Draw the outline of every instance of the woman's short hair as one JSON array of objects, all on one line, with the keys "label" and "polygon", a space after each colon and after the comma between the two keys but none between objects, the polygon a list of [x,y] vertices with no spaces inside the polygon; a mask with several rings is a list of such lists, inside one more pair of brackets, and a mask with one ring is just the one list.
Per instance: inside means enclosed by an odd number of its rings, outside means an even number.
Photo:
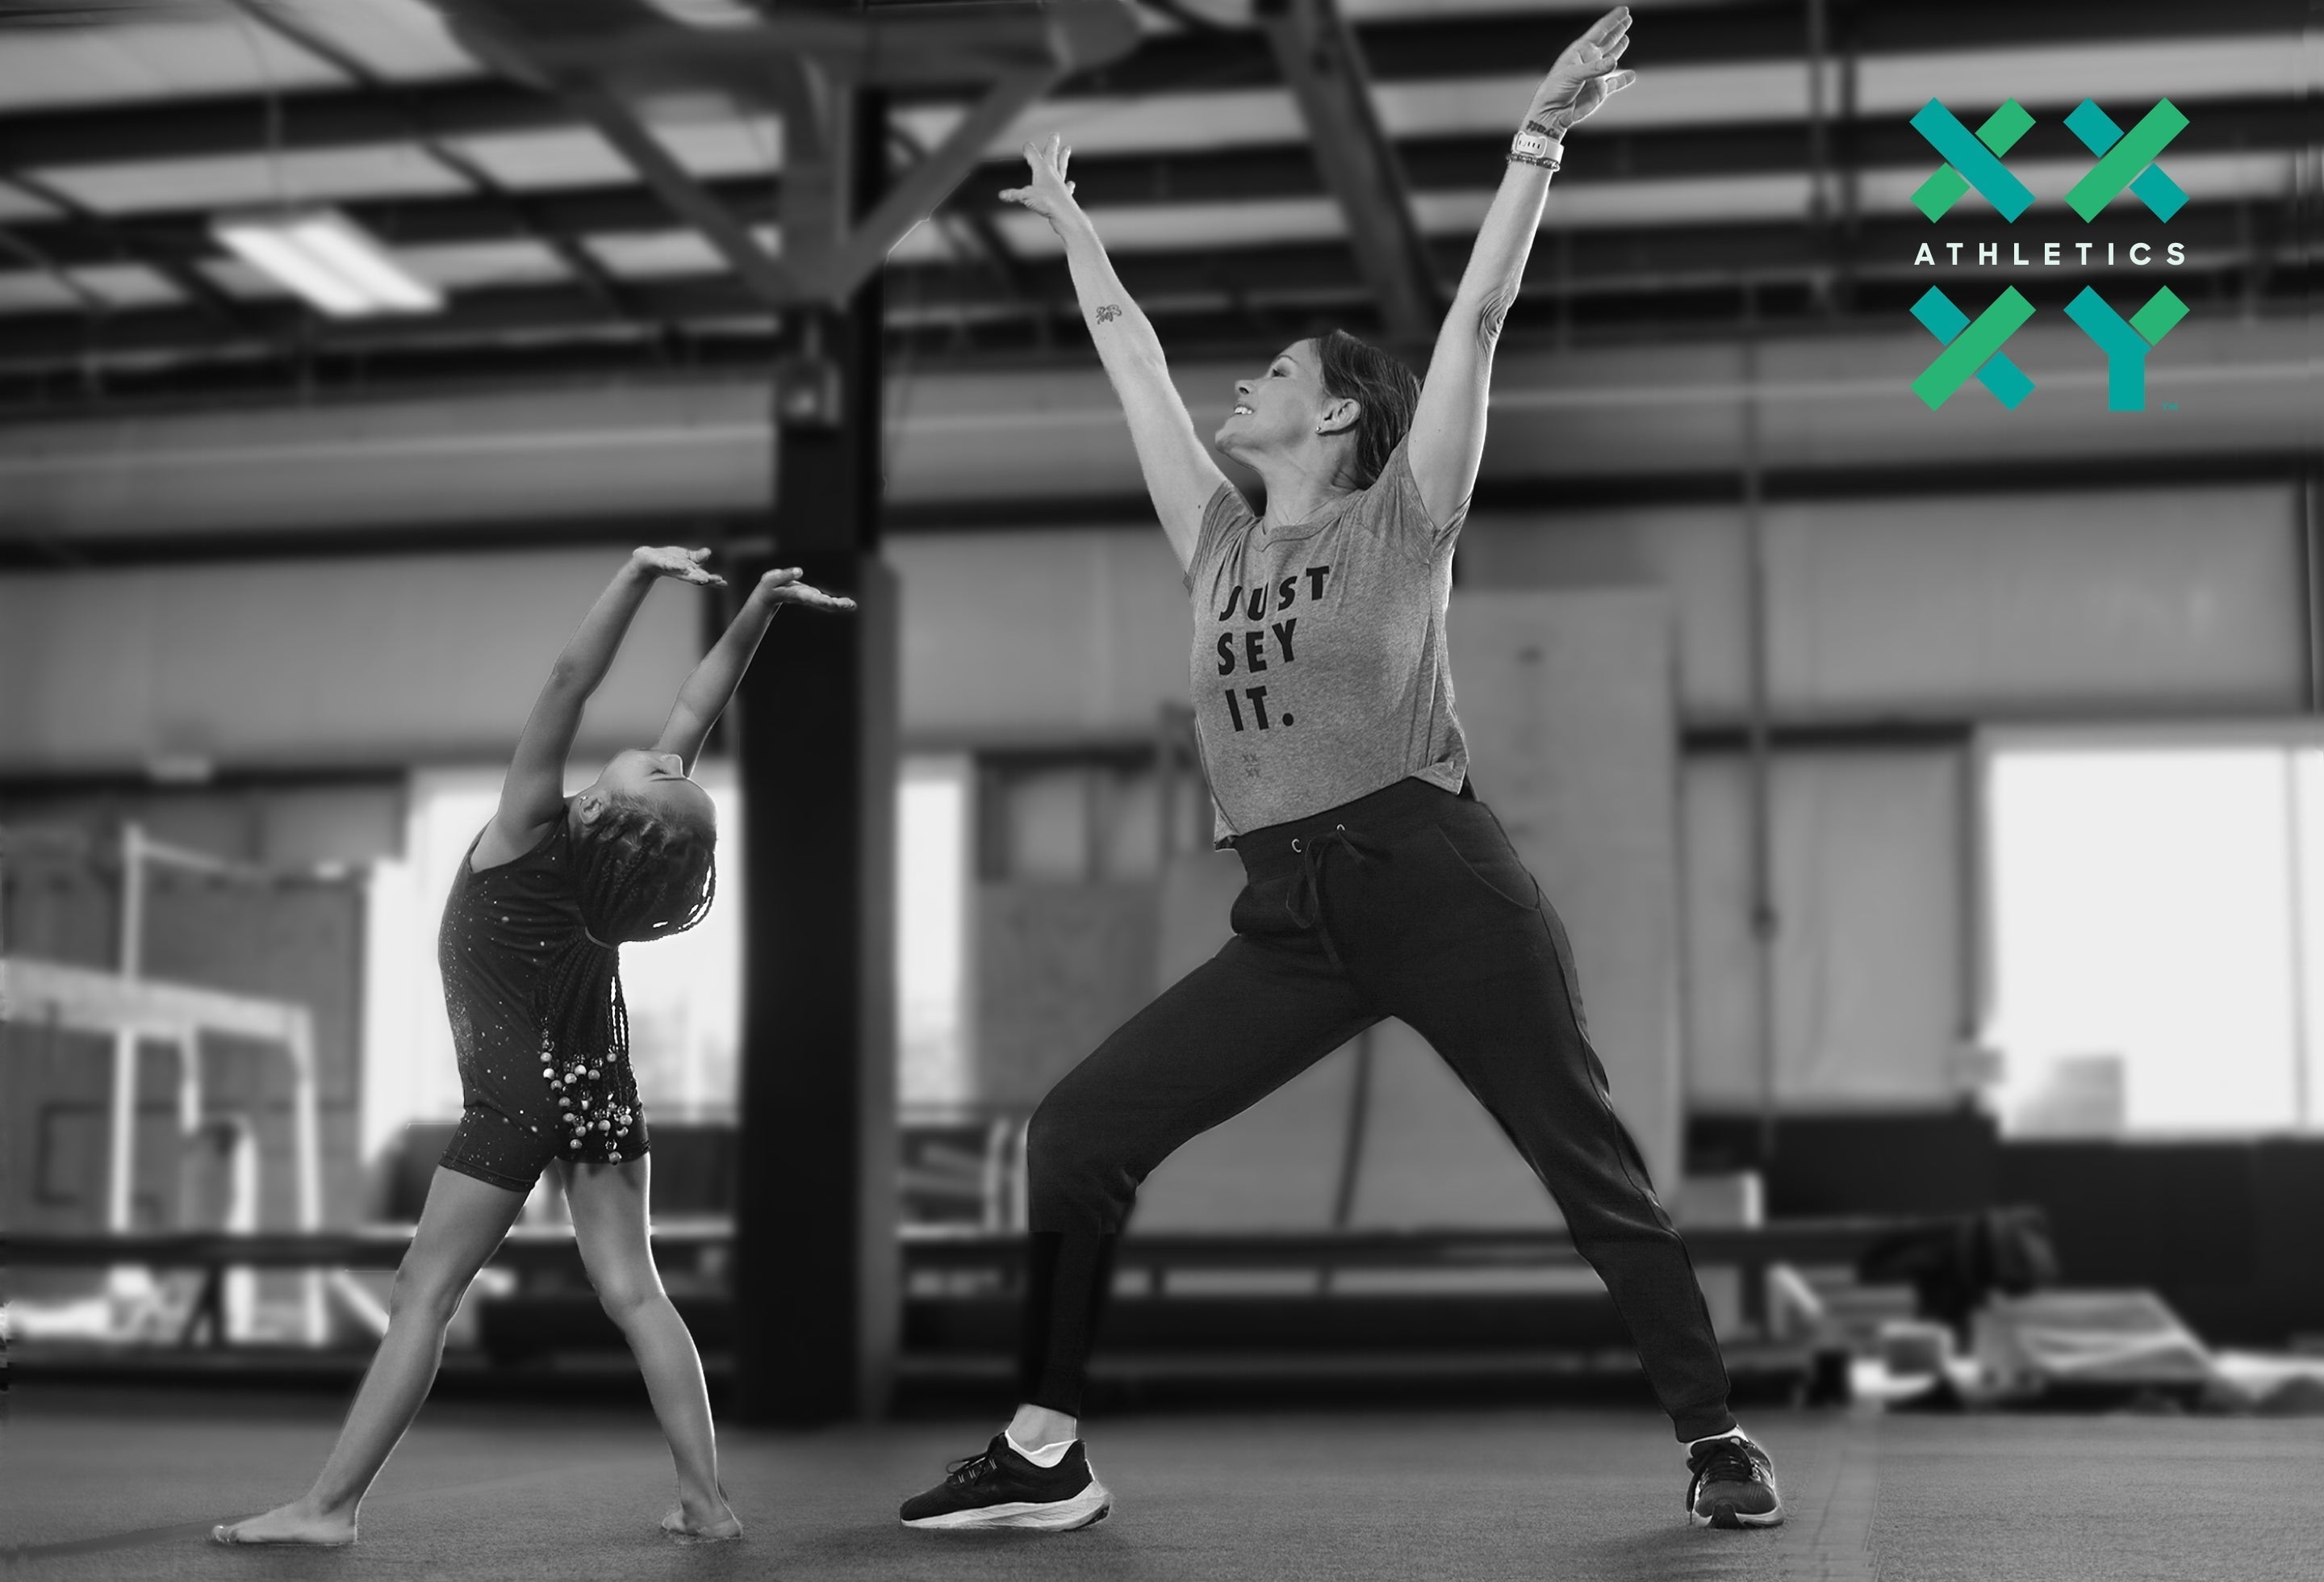
[{"label": "woman's short hair", "polygon": [[1360,409],[1355,430],[1354,488],[1367,488],[1377,480],[1392,453],[1409,431],[1421,387],[1419,380],[1404,361],[1335,328],[1318,338],[1322,385],[1328,397],[1358,401]]}]

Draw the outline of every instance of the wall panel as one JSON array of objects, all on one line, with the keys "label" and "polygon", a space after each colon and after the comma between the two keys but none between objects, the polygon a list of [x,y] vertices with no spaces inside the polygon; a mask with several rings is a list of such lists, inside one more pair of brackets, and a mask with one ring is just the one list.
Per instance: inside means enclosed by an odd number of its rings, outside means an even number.
[{"label": "wall panel", "polygon": [[995,532],[891,539],[882,551],[902,582],[904,635],[902,719],[906,731],[922,739],[1030,742],[1150,734],[1164,704],[1185,704],[1191,624],[1182,571],[1159,529]]},{"label": "wall panel", "polygon": [[[1951,1102],[1957,1050],[1965,1027],[1963,763],[1960,751],[1785,753],[1775,760],[1772,786],[1776,958],[1776,1099],[1786,1106],[1872,1105],[1912,1106]],[[1759,1101],[1755,954],[1748,926],[1750,890],[1748,765],[1739,755],[1694,757],[1683,772],[1687,946],[1687,1099],[1694,1108],[1753,1108]]]},{"label": "wall panel", "polygon": [[[556,654],[622,561],[618,551],[590,550],[42,572],[0,578],[0,772],[140,770],[160,758],[186,754],[226,764],[376,763],[507,754]],[[588,749],[650,743],[703,643],[706,595],[675,584],[653,590],[584,723]]]},{"label": "wall panel", "polygon": [[[1771,507],[1766,513],[1771,694],[1786,718],[1889,717],[1955,717],[2086,711],[2273,710],[2300,707],[2306,661],[2294,499],[2286,486],[2255,486],[1819,502]],[[1464,587],[1658,585],[1676,606],[1683,708],[1694,719],[1735,718],[1748,705],[1745,537],[1738,508],[1686,507],[1481,518],[1467,531],[1460,557]]]}]

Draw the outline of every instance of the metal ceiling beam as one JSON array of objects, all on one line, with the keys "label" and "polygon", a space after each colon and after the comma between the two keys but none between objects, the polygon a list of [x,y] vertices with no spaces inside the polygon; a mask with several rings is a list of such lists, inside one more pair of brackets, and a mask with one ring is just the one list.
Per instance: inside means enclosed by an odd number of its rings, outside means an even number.
[{"label": "metal ceiling beam", "polygon": [[[647,12],[572,7],[558,0],[449,0],[463,42],[509,74],[552,91],[613,146],[674,213],[703,236],[769,308],[846,302],[899,239],[944,199],[1001,128],[1069,71],[1118,58],[1136,46],[1139,32],[1117,0],[998,0],[981,5],[893,5],[875,12],[794,9],[761,12],[756,25],[709,32]],[[632,107],[638,93],[675,88],[721,88],[779,105],[786,129],[779,260],[671,155]],[[883,88],[894,82],[954,83],[978,80],[979,93],[944,142],[890,186],[871,212],[858,217],[835,197],[851,184],[835,164],[850,142],[833,134],[833,117],[845,116],[856,84]]]},{"label": "metal ceiling beam", "polygon": [[614,147],[676,216],[701,234],[769,309],[798,301],[809,294],[807,283],[790,266],[774,257],[719,199],[681,165],[623,102],[599,83],[576,81],[560,86],[561,97]]},{"label": "metal ceiling beam", "polygon": [[1389,338],[1408,347],[1423,347],[1434,333],[1439,298],[1429,254],[1415,220],[1397,150],[1378,119],[1361,51],[1335,0],[1259,0],[1256,14],[1310,134],[1310,152],[1341,208],[1357,264],[1377,301]]},{"label": "metal ceiling beam", "polygon": [[[1587,237],[1563,279],[1536,277],[1520,303],[1512,330],[1562,301],[1588,302],[1608,334],[1646,319],[1657,292],[1668,297],[1674,322],[1732,310],[1738,280],[1748,277],[1766,291],[1803,290],[1826,258],[1794,225],[1743,230],[1696,228],[1644,236]],[[1234,301],[1296,315],[1359,303],[1365,293],[1343,247],[1313,244],[1222,256],[1209,252],[1133,255],[1123,262],[1126,279],[1165,328],[1213,319]],[[543,337],[627,345],[578,288],[537,287],[464,294],[448,312],[422,321],[315,322],[308,352],[318,356],[396,352],[417,359],[439,350],[452,360],[505,345],[512,358],[556,355]],[[223,338],[216,324],[186,309],[124,310],[110,317],[94,342],[77,316],[13,316],[0,342],[0,371],[76,367],[91,356],[128,364],[156,358],[217,361],[225,378],[239,365],[280,352],[272,343],[298,321],[292,307],[250,303],[254,328],[249,338]],[[893,301],[914,305],[913,322],[1021,323],[1040,309],[981,276],[946,267],[918,267],[894,279]],[[683,332],[716,334],[742,327],[763,332],[763,311],[746,290],[727,275],[638,284],[641,311]],[[2207,301],[2233,301],[2240,311],[2246,260],[2238,249],[2221,245],[2208,263],[2200,236],[2234,229],[2231,208],[2202,217],[2190,208],[2173,225],[2198,250],[2172,282],[2201,313]],[[1862,271],[1858,314],[1898,313],[1926,282],[1902,264],[1910,251],[1892,248],[1885,268]],[[2324,269],[2287,243],[2268,260],[2265,306],[2294,304],[2324,281]],[[1064,289],[1055,264],[1028,264],[1039,291]]]},{"label": "metal ceiling beam", "polygon": [[[1757,281],[1763,291],[1803,292],[1830,256],[1799,225],[1775,223],[1574,234],[1562,273],[1540,258],[1511,322],[1513,337],[1563,303],[1586,303],[1600,332],[1613,337],[1651,331],[1657,310],[1672,323],[1731,318],[1740,280]],[[579,287],[530,287],[462,293],[445,313],[422,319],[310,322],[303,356],[398,356],[416,371],[435,356],[464,375],[490,375],[498,356],[513,365],[562,356],[557,341],[621,347],[647,346],[640,328],[610,322]],[[1124,254],[1118,265],[1166,336],[1219,337],[1240,302],[1301,323],[1320,312],[1343,313],[1367,299],[1347,249],[1329,243],[1238,250]],[[300,323],[293,304],[244,302],[250,334],[222,336],[219,325],[188,308],[117,310],[93,340],[85,320],[74,315],[11,315],[0,338],[0,375],[78,369],[91,356],[132,369],[141,364],[216,364],[221,381],[236,379],[239,369],[282,356],[281,338]],[[1061,264],[1047,258],[1024,263],[1035,293],[1029,301],[985,274],[948,265],[900,267],[890,277],[891,334],[911,336],[914,325],[1028,326],[1045,297],[1067,289]],[[764,337],[765,311],[752,294],[731,275],[632,282],[641,314],[686,335]],[[2241,312],[2248,255],[2240,241],[2241,207],[2190,204],[2171,228],[2190,248],[2189,264],[2172,272],[2172,285],[2202,314],[2209,302],[2231,302]],[[1928,280],[1910,268],[1912,224],[1902,221],[1867,227],[1852,317],[1900,316]],[[2324,282],[2324,267],[2284,235],[2266,256],[2264,309],[2295,308]],[[1456,264],[1465,241],[1452,237],[1438,245],[1439,264]],[[2153,278],[2126,269],[2126,282]]]},{"label": "metal ceiling beam", "polygon": [[982,157],[987,145],[1053,85],[1064,69],[1062,66],[1031,68],[1010,73],[993,83],[943,141],[898,178],[871,212],[842,232],[822,271],[824,288],[835,299],[844,296],[881,265],[891,248],[945,200]]},{"label": "metal ceiling beam", "polygon": [[[131,108],[113,106],[0,116],[0,167],[35,169],[254,153],[263,145],[267,100],[244,94]],[[1598,14],[1594,4],[1536,16],[1433,17],[1364,24],[1355,31],[1378,81],[1406,81],[1507,74],[1513,60],[1541,63]],[[1917,49],[1955,51],[1969,38],[2001,51],[2029,44],[2087,41],[2092,26],[2089,6],[2079,0],[1904,7],[1856,1],[1832,5],[1833,26],[1854,26],[1856,48],[1868,55]],[[1150,38],[1121,60],[1077,71],[1056,87],[1059,97],[1266,85],[1280,80],[1269,48],[1256,32],[1222,31]],[[1798,59],[1801,50],[1799,0],[1671,11],[1654,19],[1655,65]],[[487,78],[401,88],[402,103],[431,136],[454,139],[572,125],[573,116],[551,98],[508,82]],[[281,95],[283,146],[292,151],[399,142],[408,138],[403,115],[372,94],[329,89]],[[2118,0],[2107,7],[2103,24],[2109,40],[2288,32],[2284,0],[2217,0],[2192,23],[2184,5],[2152,0]],[[974,79],[890,92],[897,104],[958,98]]]},{"label": "metal ceiling beam", "polygon": [[[213,564],[246,560],[482,552],[632,542],[657,534],[708,542],[752,537],[764,530],[761,513],[695,512],[676,519],[658,516],[648,522],[626,516],[367,524],[249,532],[189,531],[64,537],[26,532],[0,534],[0,569]],[[2090,487],[2093,460],[2074,457],[2022,458],[1965,470],[1954,463],[1881,463],[1795,468],[1768,474],[1765,494],[1769,501],[1794,502],[1941,496],[1960,493],[2078,491]],[[1152,527],[1151,498],[1138,489],[1128,493],[895,503],[883,513],[883,527],[900,537],[1045,527],[1081,532]],[[1481,480],[1475,495],[1475,513],[1596,512],[1610,506],[1728,504],[1736,497],[1732,472],[1655,469],[1597,476]],[[2111,487],[2191,488],[2261,481],[2295,483],[2317,465],[2312,452],[2255,449],[2221,454],[2159,452],[2098,463]],[[1821,728],[1842,732],[1942,733],[1967,726],[1890,720]],[[1729,751],[1738,740],[1732,727],[1711,724],[1689,730],[1697,750]],[[401,784],[401,767],[375,772]]]},{"label": "metal ceiling beam", "polygon": [[[1012,297],[1030,301],[1037,295],[1029,273],[997,224],[993,211],[972,198],[969,201],[951,201],[941,207],[938,216],[948,216],[958,221],[958,233],[966,235],[978,260],[992,272]],[[900,127],[890,125],[890,139],[915,161],[927,158],[927,151]]]},{"label": "metal ceiling beam", "polygon": [[[669,222],[667,209],[643,185],[507,190],[500,202],[470,196],[354,199],[340,205],[384,239],[408,245],[502,239],[530,234],[574,236],[650,230]],[[1093,208],[1315,195],[1324,190],[1307,152],[1296,143],[1168,153],[1080,155],[1073,166],[1080,199]],[[1592,143],[1593,157],[1562,176],[1559,190],[1644,179],[1804,171],[1809,158],[1808,128],[1803,121],[1622,130],[1613,123]],[[2183,153],[2303,153],[2311,139],[2312,106],[2288,98],[2179,100],[2191,123],[2173,144]],[[1408,182],[1419,191],[1474,189],[1500,145],[1493,137],[1452,135],[1402,140],[1397,147]],[[195,257],[210,254],[206,208],[115,216],[103,222],[142,253]],[[1909,169],[1926,162],[1926,143],[1907,125],[1885,120],[1852,126],[1843,169]],[[119,254],[92,220],[17,218],[9,227],[63,263],[100,262]],[[781,186],[779,177],[702,180],[703,188],[746,225],[771,221]],[[988,215],[1004,212],[992,190],[1010,183],[1020,167],[1012,157],[979,163],[945,208]],[[2072,159],[2080,147],[2061,126],[2044,121],[2019,144],[2025,157]]]},{"label": "metal ceiling beam", "polygon": [[[500,201],[475,196],[349,201],[341,206],[391,244],[410,245],[650,231],[672,225],[666,208],[642,185],[529,190]],[[1323,191],[1313,161],[1298,145],[1076,158],[1074,172],[1082,199],[1092,208],[1131,208],[1156,203],[1305,197]],[[1561,192],[1646,178],[1798,171],[1804,169],[1809,144],[1803,123],[1609,131],[1594,147],[1594,157],[1561,178]],[[60,265],[112,261],[128,245],[144,259],[195,259],[213,254],[207,208],[174,212],[10,222],[10,230]],[[2298,100],[2185,102],[2191,124],[2174,146],[2190,153],[2304,151],[2312,111]],[[1422,191],[1473,189],[1499,150],[1493,139],[1455,135],[1399,143],[1400,161],[1414,190]],[[1853,129],[1849,151],[1865,167],[1906,169],[1925,159],[1925,143],[1908,126],[1870,124]],[[743,226],[771,221],[782,183],[755,177],[703,181],[703,188]],[[1010,160],[979,164],[945,208],[988,224],[1004,210],[993,192],[1014,178],[1019,167]],[[2031,158],[2068,157],[2070,134],[2044,124],[2020,144]]]},{"label": "metal ceiling beam", "polygon": [[[268,99],[259,96],[233,96],[142,106],[46,110],[0,117],[0,163],[16,169],[47,169],[260,153],[267,147]],[[553,100],[498,79],[475,79],[405,87],[400,107],[374,94],[339,89],[294,92],[280,95],[282,150],[292,153],[408,142],[414,122],[429,136],[456,139],[539,131],[573,125],[572,114]]]},{"label": "metal ceiling beam", "polygon": [[[304,311],[292,301],[244,303],[253,328],[247,336],[223,336],[214,320],[186,308],[120,310],[108,318],[94,338],[79,317],[10,315],[0,340],[0,373],[15,374],[98,359],[131,366],[209,360],[225,370],[276,355],[281,338],[300,324]],[[389,349],[422,355],[435,348],[462,356],[482,347],[537,341],[543,336],[639,344],[654,332],[651,324],[628,325],[606,318],[597,301],[578,284],[462,293],[440,314],[309,322],[308,355],[355,356]],[[762,329],[765,310],[730,276],[711,276],[679,282],[637,282],[632,288],[642,315],[659,324],[703,325],[747,320]]]}]

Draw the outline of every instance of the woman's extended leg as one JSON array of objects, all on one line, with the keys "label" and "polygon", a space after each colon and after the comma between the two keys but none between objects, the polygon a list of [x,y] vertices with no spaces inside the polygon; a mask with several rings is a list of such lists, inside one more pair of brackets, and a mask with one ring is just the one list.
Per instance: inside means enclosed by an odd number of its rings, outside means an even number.
[{"label": "woman's extended leg", "polygon": [[585,1267],[607,1314],[619,1325],[640,1365],[655,1413],[671,1448],[679,1488],[679,1507],[663,1519],[665,1531],[690,1540],[738,1538],[742,1525],[729,1509],[718,1479],[715,1435],[701,1363],[689,1332],[663,1288],[650,1252],[647,1214],[650,1155],[615,1164],[559,1163]]},{"label": "woman's extended leg", "polygon": [[390,1323],[336,1444],[307,1495],[264,1514],[213,1530],[213,1538],[221,1542],[338,1545],[355,1542],[360,1501],[425,1401],[439,1365],[446,1328],[475,1275],[501,1242],[522,1207],[525,1196],[440,1167],[436,1172],[411,1244],[396,1274],[390,1300]]},{"label": "woman's extended leg", "polygon": [[1247,1110],[1378,1020],[1378,1013],[1309,939],[1258,939],[1240,935],[1119,1029],[1052,1088],[1031,1118],[1028,1136],[1028,1216],[1034,1263],[1020,1368],[1026,1404],[1074,1419],[1111,1263],[1100,1243],[1120,1233],[1146,1176],[1185,1143]]},{"label": "woman's extended leg", "polygon": [[904,1524],[923,1529],[1025,1528],[1066,1531],[1103,1519],[1111,1503],[1078,1443],[1081,1395],[1109,1279],[1111,1249],[1147,1175],[1178,1146],[1256,1104],[1379,1018],[1310,938],[1259,941],[1241,934],[1117,1031],[1052,1089],[1031,1118],[1028,1137],[1029,1240],[1018,1414],[985,1453],[955,1466],[944,1483],[903,1503]]},{"label": "woman's extended leg", "polygon": [[1600,1273],[1636,1341],[1644,1371],[1683,1442],[1733,1431],[1728,1376],[1686,1247],[1655,1196],[1636,1144],[1612,1109],[1606,1074],[1586,1032],[1566,933],[1494,819],[1480,804],[1447,801],[1436,833],[1401,847],[1376,874],[1351,874],[1337,892],[1358,968],[1388,1006],[1428,1041],[1498,1121],[1559,1204],[1576,1248]]}]

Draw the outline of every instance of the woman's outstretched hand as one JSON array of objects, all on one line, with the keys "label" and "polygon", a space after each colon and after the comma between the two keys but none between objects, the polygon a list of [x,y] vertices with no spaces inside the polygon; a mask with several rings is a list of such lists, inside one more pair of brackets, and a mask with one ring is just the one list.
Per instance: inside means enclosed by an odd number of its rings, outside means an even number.
[{"label": "woman's outstretched hand", "polygon": [[1026,186],[1002,190],[998,195],[1005,201],[1017,203],[1047,219],[1054,230],[1063,236],[1062,221],[1066,215],[1080,213],[1074,197],[1074,184],[1065,179],[1072,150],[1063,143],[1062,134],[1053,134],[1045,143],[1038,139],[1026,144],[1023,151],[1030,171]]},{"label": "woman's outstretched hand", "polygon": [[1536,91],[1526,120],[1558,137],[1596,111],[1609,97],[1637,80],[1636,72],[1616,69],[1628,46],[1631,15],[1628,6],[1618,5],[1566,48]]},{"label": "woman's outstretched hand", "polygon": [[652,576],[669,578],[701,586],[722,587],[725,585],[724,578],[708,570],[701,563],[713,552],[707,548],[688,549],[674,546],[641,547],[633,550],[631,561],[633,567]]},{"label": "woman's outstretched hand", "polygon": [[776,606],[796,605],[833,613],[853,612],[857,606],[853,599],[829,593],[800,580],[802,573],[798,568],[770,570],[761,578],[754,590],[754,597]]}]

